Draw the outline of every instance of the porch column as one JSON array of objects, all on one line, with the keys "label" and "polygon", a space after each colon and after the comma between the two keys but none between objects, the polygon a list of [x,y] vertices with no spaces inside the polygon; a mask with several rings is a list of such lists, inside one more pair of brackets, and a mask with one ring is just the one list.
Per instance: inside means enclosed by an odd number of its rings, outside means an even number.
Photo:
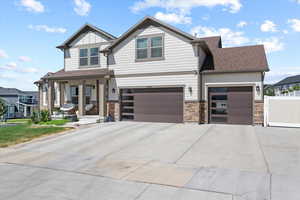
[{"label": "porch column", "polygon": [[104,122],[106,114],[106,81],[104,78],[103,80],[99,80],[98,85],[99,101],[99,114],[100,122]]},{"label": "porch column", "polygon": [[48,110],[51,115],[54,107],[54,91],[55,93],[54,88],[54,81],[50,80],[48,82]]},{"label": "porch column", "polygon": [[59,83],[59,87],[60,93],[59,91],[60,95],[60,102],[59,100],[60,104],[60,108],[61,107],[63,106],[65,102],[64,103],[65,99],[64,95],[65,93],[65,84],[62,82]]},{"label": "porch column", "polygon": [[85,103],[86,105],[85,100],[85,81],[81,81],[79,85],[78,86],[78,93],[79,91],[78,98],[78,107],[79,115],[81,116],[85,115]]}]

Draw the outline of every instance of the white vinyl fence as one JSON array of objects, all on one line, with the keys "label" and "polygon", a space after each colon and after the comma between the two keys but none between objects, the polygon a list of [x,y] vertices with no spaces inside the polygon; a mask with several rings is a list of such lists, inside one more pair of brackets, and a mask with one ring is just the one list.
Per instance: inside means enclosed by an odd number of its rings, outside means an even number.
[{"label": "white vinyl fence", "polygon": [[264,125],[267,126],[273,126],[292,127],[300,127],[300,97],[282,96],[277,96],[273,97],[265,96],[264,103]]}]

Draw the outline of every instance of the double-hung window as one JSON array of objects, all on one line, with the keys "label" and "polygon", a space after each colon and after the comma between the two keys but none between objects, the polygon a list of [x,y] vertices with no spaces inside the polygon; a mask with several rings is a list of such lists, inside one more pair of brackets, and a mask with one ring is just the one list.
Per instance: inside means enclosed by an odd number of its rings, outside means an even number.
[{"label": "double-hung window", "polygon": [[150,36],[148,37],[144,37],[136,39],[136,60],[154,60],[163,58],[163,36]]},{"label": "double-hung window", "polygon": [[79,61],[79,65],[82,66],[92,66],[99,65],[99,48],[97,47],[93,48],[89,48],[91,49],[85,48],[80,49],[79,57],[80,57]]}]

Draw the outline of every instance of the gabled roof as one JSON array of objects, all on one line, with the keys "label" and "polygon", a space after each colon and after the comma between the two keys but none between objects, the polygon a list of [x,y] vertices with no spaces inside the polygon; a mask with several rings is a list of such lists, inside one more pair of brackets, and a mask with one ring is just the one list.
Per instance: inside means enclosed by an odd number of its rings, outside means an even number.
[{"label": "gabled roof", "polygon": [[69,44],[73,42],[78,36],[85,32],[89,30],[97,32],[103,35],[109,39],[107,40],[114,40],[118,38],[109,33],[97,27],[90,24],[85,24],[74,34],[69,38],[62,44],[58,46],[57,47],[57,48],[62,49],[67,48]]},{"label": "gabled roof", "polygon": [[269,71],[268,64],[265,52],[263,45],[257,45],[253,46],[247,46],[227,48],[217,48],[212,50],[213,57],[212,61],[209,65],[204,67],[205,68],[204,72],[209,73],[232,72],[258,72]]},{"label": "gabled roof", "polygon": [[102,51],[107,51],[112,49],[128,37],[137,30],[142,27],[146,25],[152,24],[156,25],[161,26],[179,35],[192,41],[196,39],[195,37],[187,33],[176,28],[157,19],[150,16],[147,16],[134,25],[117,39],[109,46]]},{"label": "gabled roof", "polygon": [[294,76],[288,77],[282,80],[275,84],[273,85],[276,86],[286,85],[289,84],[300,83],[300,75],[298,75]]}]

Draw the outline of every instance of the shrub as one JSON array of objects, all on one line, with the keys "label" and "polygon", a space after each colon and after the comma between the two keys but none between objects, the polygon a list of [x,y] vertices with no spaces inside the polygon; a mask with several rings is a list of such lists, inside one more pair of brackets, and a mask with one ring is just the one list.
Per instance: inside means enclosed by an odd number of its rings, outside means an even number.
[{"label": "shrub", "polygon": [[40,113],[41,118],[40,116],[40,118],[42,122],[52,121],[51,120],[50,114],[48,110],[42,110]]},{"label": "shrub", "polygon": [[40,113],[37,111],[33,111],[33,112],[31,116],[31,121],[36,124],[40,122]]}]

